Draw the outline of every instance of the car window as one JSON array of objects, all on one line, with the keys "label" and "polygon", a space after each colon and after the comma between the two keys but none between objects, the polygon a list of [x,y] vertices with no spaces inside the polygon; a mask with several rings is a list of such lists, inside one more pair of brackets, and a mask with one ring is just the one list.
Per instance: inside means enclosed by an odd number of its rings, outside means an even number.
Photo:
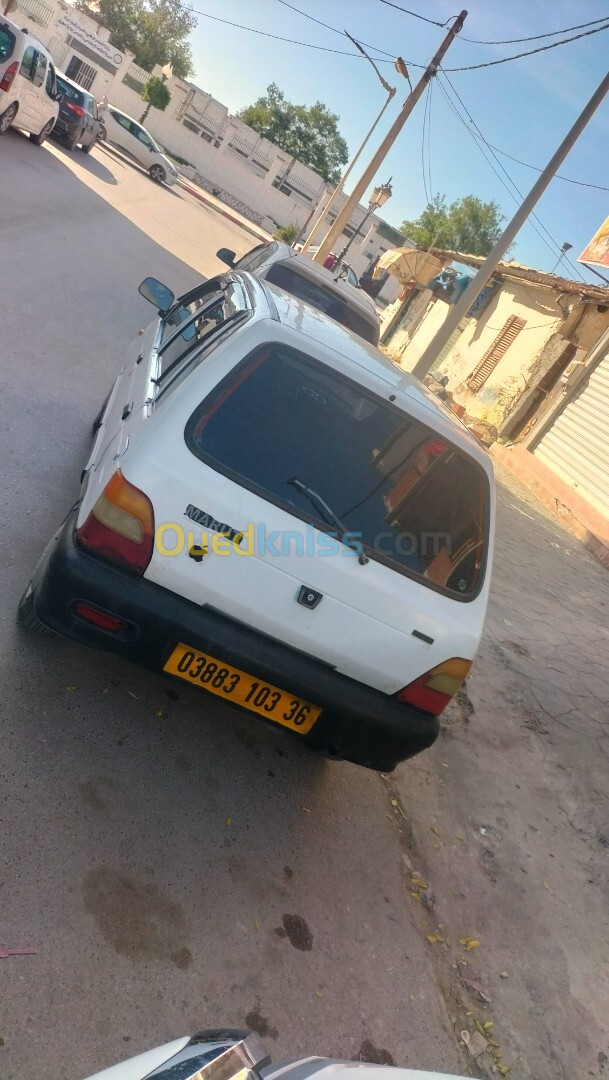
[{"label": "car window", "polygon": [[13,52],[16,40],[14,35],[9,29],[7,25],[0,26],[0,61],[9,60]]},{"label": "car window", "polygon": [[127,130],[131,130],[132,124],[131,120],[127,117],[113,110],[109,110],[111,115],[116,121],[119,124]]},{"label": "car window", "polygon": [[267,282],[285,290],[333,319],[365,340],[376,345],[379,339],[379,328],[376,320],[367,320],[357,312],[353,310],[341,296],[312,280],[292,267],[282,262],[277,262],[271,266],[266,275]]},{"label": "car window", "polygon": [[35,69],[36,53],[34,46],[28,46],[24,52],[20,67],[20,73],[23,77],[31,80]]},{"label": "car window", "polygon": [[96,117],[96,106],[94,98],[90,95],[86,94],[83,94],[83,106],[87,112]]},{"label": "car window", "polygon": [[249,310],[246,293],[240,282],[231,282],[225,285],[222,279],[215,278],[195,292],[189,293],[186,301],[169,314],[163,325],[156,382],[162,387],[166,379],[175,377],[181,368],[182,362],[194,352],[198,353],[198,347],[209,339],[229,321]]},{"label": "car window", "polygon": [[235,265],[235,270],[253,272],[264,262],[275,253],[278,247],[277,243],[264,243],[254,248],[239,260]]},{"label": "car window", "polygon": [[82,106],[85,94],[81,91],[67,82],[59,76],[57,79],[58,88],[63,94],[65,100],[73,102]]},{"label": "car window", "polygon": [[34,86],[39,87],[43,85],[47,69],[47,63],[46,56],[38,51],[36,57],[36,65],[32,81]]},{"label": "car window", "polygon": [[[409,416],[333,370],[283,346],[269,343],[248,357],[199,406],[186,425],[185,438],[190,450],[208,465],[303,520],[311,523],[335,539],[335,554],[345,553],[337,538],[337,523],[320,508],[320,498],[369,557],[461,599],[471,599],[480,587],[485,556],[489,487],[485,473],[476,463]],[[309,488],[308,494],[293,483],[294,479]]]},{"label": "car window", "polygon": [[137,125],[134,122],[131,127],[132,133],[142,144],[148,147],[152,147],[152,141],[150,137],[145,130],[141,128]]}]

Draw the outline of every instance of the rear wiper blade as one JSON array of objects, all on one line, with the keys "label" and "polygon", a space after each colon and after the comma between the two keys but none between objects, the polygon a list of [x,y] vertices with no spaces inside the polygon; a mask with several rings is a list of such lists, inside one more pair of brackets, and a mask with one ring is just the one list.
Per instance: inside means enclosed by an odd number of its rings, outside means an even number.
[{"label": "rear wiper blade", "polygon": [[334,525],[339,530],[338,539],[357,553],[359,564],[364,565],[370,561],[363,551],[361,543],[354,539],[347,528],[319,493],[308,486],[296,476],[288,478],[288,484],[294,487],[311,501],[323,515],[326,523]]}]

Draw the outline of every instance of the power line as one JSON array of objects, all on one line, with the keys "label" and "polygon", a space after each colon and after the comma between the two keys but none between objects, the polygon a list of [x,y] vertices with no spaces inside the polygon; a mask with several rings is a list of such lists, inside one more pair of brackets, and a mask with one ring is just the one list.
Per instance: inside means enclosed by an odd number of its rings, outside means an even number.
[{"label": "power line", "polygon": [[[344,31],[330,25],[306,12],[302,11],[290,3],[286,0],[277,0],[277,2],[306,18],[329,30],[344,37]],[[364,41],[361,41],[361,44],[374,51],[395,60],[394,54]]]},{"label": "power line", "polygon": [[[447,75],[445,75],[446,80],[463,108],[470,121],[473,125],[481,139],[490,151],[494,159],[513,187],[522,200],[524,196],[496,155],[469,111],[463,100]],[[573,271],[584,281],[586,280],[577,266],[571,261],[562,248],[557,243],[535,213],[532,213],[532,217],[536,220],[540,227],[552,242],[559,250],[560,256],[571,266]]]},{"label": "power line", "polygon": [[[502,58],[473,65],[469,65],[444,69],[445,71],[454,72],[473,70],[494,66],[546,51],[605,30],[609,29],[609,22],[605,22],[605,25],[594,28],[550,44],[507,57]],[[382,0],[382,2],[388,2],[388,0]]]},{"label": "power line", "polygon": [[[605,191],[609,191],[609,187],[582,181],[567,177],[561,174],[556,174],[554,179],[559,179],[575,185]],[[520,165],[541,173],[544,170],[521,160],[493,145],[489,143],[487,144],[497,153]]]},{"label": "power line", "polygon": [[[480,152],[503,186],[515,201],[524,197],[501,163],[497,162],[514,190],[513,192],[497,170],[483,148],[482,144],[487,145],[480,131],[478,136],[459,111],[441,81],[439,79],[438,84],[450,107],[472,137]],[[544,237],[533,221],[529,219],[529,224],[550,251],[555,258],[560,249],[560,247],[536,215],[531,213],[531,218],[535,219],[549,238],[550,242]],[[578,272],[580,277],[585,281],[582,275]]]},{"label": "power line", "polygon": [[546,32],[545,33],[512,39],[487,40],[481,39],[473,39],[460,35],[459,40],[465,41],[471,43],[489,45],[510,44],[531,41],[554,36],[564,33],[569,33],[575,30],[581,29],[596,25],[607,21],[607,16],[601,18],[559,30]]},{"label": "power line", "polygon": [[[188,8],[191,13],[205,17],[217,22],[273,39],[332,54],[348,56],[352,58],[365,59],[362,55],[353,52],[309,43],[264,31],[212,15],[210,13],[197,10],[193,8]],[[408,65],[413,67],[424,68],[425,66],[409,61],[405,61]],[[378,62],[393,63],[394,61],[379,57],[374,57]]]},{"label": "power line", "polygon": [[390,0],[380,0],[380,2],[386,5],[427,23],[438,27],[443,28],[447,25],[447,21],[443,23],[429,18],[420,14],[404,8]]}]

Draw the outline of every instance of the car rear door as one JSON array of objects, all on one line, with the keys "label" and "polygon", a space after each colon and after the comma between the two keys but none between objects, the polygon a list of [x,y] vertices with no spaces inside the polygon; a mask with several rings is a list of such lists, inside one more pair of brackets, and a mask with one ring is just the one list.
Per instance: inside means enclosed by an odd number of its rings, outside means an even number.
[{"label": "car rear door", "polygon": [[[221,380],[184,424],[184,408],[193,409],[194,379],[179,392],[155,434],[153,470],[137,449],[125,456],[125,476],[152,499],[158,542],[144,576],[196,603],[209,606],[329,665],[346,675],[391,695],[451,656],[472,659],[479,640],[486,601],[485,565],[489,526],[490,491],[486,472],[424,427],[374,401],[345,378],[335,392],[330,378],[289,350],[276,360],[276,348],[265,342]],[[311,608],[299,600],[302,590],[318,596],[320,601]],[[215,373],[209,368],[198,375],[209,378]],[[218,369],[229,361],[218,354]]]},{"label": "car rear door", "polygon": [[34,45],[27,45],[24,50],[22,59],[16,77],[16,81],[18,85],[19,105],[17,124],[29,131],[36,131],[38,119],[35,98],[32,88],[32,81],[36,68],[37,51]]}]

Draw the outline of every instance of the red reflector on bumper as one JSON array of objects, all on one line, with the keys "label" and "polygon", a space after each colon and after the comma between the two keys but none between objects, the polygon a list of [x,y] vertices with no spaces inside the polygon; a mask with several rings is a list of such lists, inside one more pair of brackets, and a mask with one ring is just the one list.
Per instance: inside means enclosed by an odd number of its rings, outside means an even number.
[{"label": "red reflector on bumper", "polygon": [[79,617],[109,632],[116,633],[123,629],[125,625],[124,621],[118,617],[102,611],[84,602],[77,602],[74,608],[74,613]]}]

